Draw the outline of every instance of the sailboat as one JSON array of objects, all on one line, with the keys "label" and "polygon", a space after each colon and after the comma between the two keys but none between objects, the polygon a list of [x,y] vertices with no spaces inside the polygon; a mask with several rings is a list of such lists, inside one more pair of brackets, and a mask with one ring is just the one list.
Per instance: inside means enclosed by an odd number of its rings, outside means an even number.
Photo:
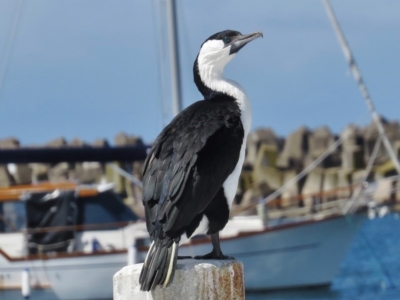
[{"label": "sailboat", "polygon": [[[27,284],[33,289],[49,290],[59,299],[110,299],[112,295],[112,275],[129,263],[143,262],[149,245],[149,241],[145,223],[137,218],[112,189],[112,185],[82,186],[69,183],[59,184],[43,183],[35,185],[13,187],[0,189],[0,200],[3,206],[12,205],[19,221],[9,224],[6,232],[0,233],[0,290],[21,289]],[[272,219],[267,222],[256,216],[233,217],[221,234],[221,244],[226,253],[235,257],[245,264],[245,281],[247,290],[260,290],[299,286],[310,286],[328,284],[332,281],[364,217],[360,215],[342,215],[340,209],[344,203],[342,199],[334,203],[324,204],[313,214],[298,211],[297,215],[286,218]],[[195,256],[211,249],[210,240],[206,237],[198,237],[181,246],[180,255]],[[29,282],[23,282],[24,272],[29,272]],[[20,218],[26,218],[27,228],[24,228]]]}]

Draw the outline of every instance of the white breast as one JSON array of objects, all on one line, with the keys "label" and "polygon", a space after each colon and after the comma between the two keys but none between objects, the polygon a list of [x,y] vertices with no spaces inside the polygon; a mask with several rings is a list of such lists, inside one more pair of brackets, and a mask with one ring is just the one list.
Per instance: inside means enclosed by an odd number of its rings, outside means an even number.
[{"label": "white breast", "polygon": [[234,170],[231,174],[226,180],[223,185],[224,191],[228,202],[229,208],[230,208],[234,199],[237,189],[239,179],[244,161],[245,157],[247,136],[250,130],[252,117],[250,103],[247,97],[243,91],[243,97],[239,98],[236,98],[238,103],[241,110],[241,119],[244,129],[244,136],[242,146],[241,146],[239,159],[236,166]]}]

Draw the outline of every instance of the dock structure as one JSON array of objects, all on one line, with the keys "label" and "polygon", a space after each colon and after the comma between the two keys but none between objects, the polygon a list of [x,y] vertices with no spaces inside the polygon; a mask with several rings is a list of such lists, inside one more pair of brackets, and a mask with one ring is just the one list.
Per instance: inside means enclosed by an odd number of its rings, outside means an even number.
[{"label": "dock structure", "polygon": [[184,259],[178,260],[173,281],[168,287],[164,288],[157,287],[154,291],[146,292],[140,291],[139,278],[142,264],[138,264],[127,266],[116,273],[113,278],[113,300],[127,300],[129,299],[142,300],[181,299],[194,300],[207,300],[211,299],[228,300],[245,300],[244,277],[243,263],[235,260],[206,260]]}]

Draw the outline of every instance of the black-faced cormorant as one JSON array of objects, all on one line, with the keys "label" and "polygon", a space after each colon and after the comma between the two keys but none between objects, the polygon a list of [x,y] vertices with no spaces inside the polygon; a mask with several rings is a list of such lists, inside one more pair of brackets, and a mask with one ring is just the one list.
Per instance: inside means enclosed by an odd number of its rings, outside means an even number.
[{"label": "black-faced cormorant", "polygon": [[246,139],[251,125],[251,107],[245,92],[236,82],[223,78],[223,69],[233,58],[239,50],[249,42],[263,35],[259,32],[243,35],[237,31],[225,30],[209,37],[202,45],[194,64],[194,80],[204,99],[189,106],[174,118],[157,137],[145,162],[143,178],[143,203],[145,208],[147,228],[151,238],[151,243],[140,276],[141,291],[153,290],[157,285],[168,286],[173,277],[176,263],[179,244],[196,234],[205,233],[211,235],[213,247],[212,252],[199,258],[225,259],[219,245],[219,233],[225,226],[229,218],[229,211],[236,192],[239,178],[245,156]]}]

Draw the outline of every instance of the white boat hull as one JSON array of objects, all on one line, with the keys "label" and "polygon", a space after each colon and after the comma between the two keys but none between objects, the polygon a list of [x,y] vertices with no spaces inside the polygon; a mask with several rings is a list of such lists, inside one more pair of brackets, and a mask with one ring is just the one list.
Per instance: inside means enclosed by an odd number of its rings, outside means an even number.
[{"label": "white boat hull", "polygon": [[[245,271],[245,284],[247,290],[260,290],[326,284],[330,283],[336,274],[360,223],[360,217],[340,217],[328,220],[307,222],[300,224],[282,226],[276,229],[245,232],[221,240],[221,246],[225,254],[233,256],[244,263]],[[2,282],[1,288],[20,286],[22,270],[27,267],[31,269],[31,275],[39,279],[30,282],[44,285],[48,285],[59,300],[88,299],[112,299],[112,277],[116,272],[127,264],[127,252],[117,253],[100,254],[54,258],[39,260],[10,261],[0,254],[0,275],[9,279]],[[191,244],[180,246],[179,255],[202,255],[211,251],[211,243],[203,241],[195,240]],[[147,252],[143,251],[138,253],[137,262],[143,261]]]},{"label": "white boat hull", "polygon": [[112,279],[114,274],[126,265],[127,261],[127,256],[125,252],[120,254],[102,255],[69,259],[51,260],[47,261],[46,266],[47,272],[52,290],[60,300],[65,299],[73,300],[82,299],[112,299],[113,295],[113,286]]},{"label": "white boat hull", "polygon": [[[350,245],[361,223],[361,217],[342,217],[283,228],[279,230],[265,231],[249,236],[245,236],[221,241],[221,247],[225,255],[233,256],[244,264],[246,290],[259,290],[276,289],[290,287],[311,286],[329,284],[338,272],[341,263],[347,254]],[[211,244],[201,244],[181,248],[178,255],[203,255],[211,251]]]},{"label": "white boat hull", "polygon": [[121,253],[72,257],[68,257],[49,259],[45,260],[9,261],[0,255],[0,275],[3,279],[0,283],[0,296],[1,290],[16,289],[20,289],[22,280],[21,278],[22,272],[25,268],[29,268],[30,280],[32,288],[38,287],[41,289],[51,289],[59,300],[68,299],[68,300],[105,299],[112,299],[113,294],[112,277],[119,270],[127,264],[127,255],[125,251]]}]

